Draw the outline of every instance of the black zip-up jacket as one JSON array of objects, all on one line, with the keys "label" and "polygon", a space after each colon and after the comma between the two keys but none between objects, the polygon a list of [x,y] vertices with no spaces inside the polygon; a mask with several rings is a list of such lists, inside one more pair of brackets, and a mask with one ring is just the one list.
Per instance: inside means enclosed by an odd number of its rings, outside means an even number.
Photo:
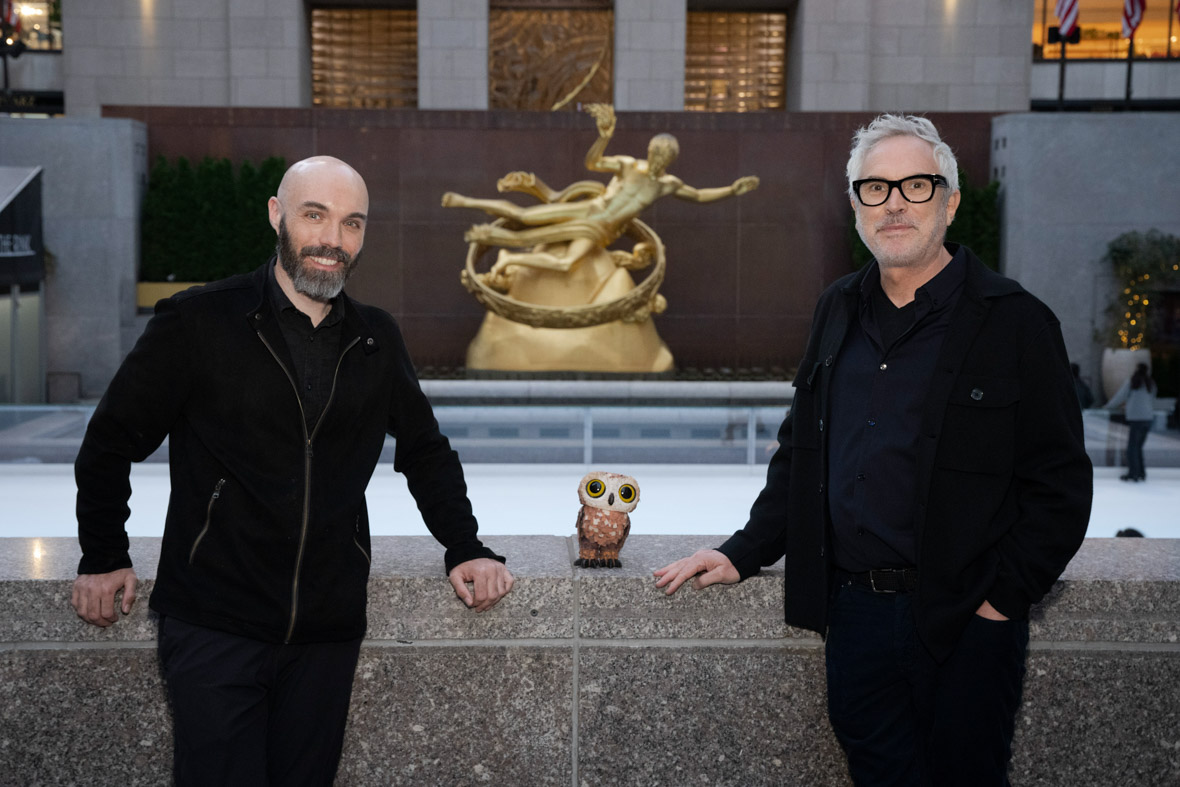
[{"label": "black zip-up jacket", "polygon": [[459,460],[442,433],[418,382],[398,328],[390,314],[341,296],[336,307],[345,309],[340,349],[328,404],[309,433],[303,417],[287,348],[266,290],[270,263],[257,271],[187,291],[157,304],[155,315],[117,373],[91,419],[75,465],[81,560],[78,573],[104,573],[131,565],[124,526],[128,513],[130,463],[146,459],[168,436],[171,491],[151,609],[195,624],[270,642],[340,641],[364,635],[370,540],[364,493],[388,433],[396,438],[395,470],[403,473],[429,531],[446,547],[445,570],[476,557],[500,558],[480,543]]},{"label": "black zip-up jacket", "polygon": [[[1046,306],[1016,283],[988,269],[967,249],[967,275],[925,397],[917,450],[914,528],[920,576],[915,611],[918,633],[929,651],[940,661],[950,654],[969,620],[985,599],[1009,618],[1022,619],[1053,585],[1085,538],[1092,496],[1092,466],[1085,451],[1080,410],[1058,321]],[[832,377],[850,321],[856,318],[856,302],[867,269],[837,281],[820,297],[805,355],[796,378],[793,404],[779,431],[779,447],[769,465],[766,484],[751,510],[749,523],[720,547],[745,579],[785,556],[785,620],[789,624],[825,634],[833,579],[831,556],[832,529],[827,504],[828,436]],[[952,256],[959,246],[946,244]]]}]

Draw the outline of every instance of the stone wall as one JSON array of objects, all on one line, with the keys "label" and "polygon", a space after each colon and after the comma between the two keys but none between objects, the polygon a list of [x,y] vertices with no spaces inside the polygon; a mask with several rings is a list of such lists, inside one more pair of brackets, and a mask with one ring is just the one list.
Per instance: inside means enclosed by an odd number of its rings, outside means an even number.
[{"label": "stone wall", "polygon": [[1180,216],[1174,196],[1180,177],[1180,156],[1174,143],[1180,112],[1104,113],[1013,113],[992,119],[992,179],[1000,181],[1003,272],[1046,302],[1058,316],[1070,359],[1079,363],[1096,396],[1101,396],[1100,359],[1107,335],[1108,309],[1122,285],[1116,281],[1110,266],[1102,260],[1109,242],[1125,232],[1154,229],[1180,236]]},{"label": "stone wall", "polygon": [[47,253],[46,277],[47,369],[51,378],[61,374],[77,380],[77,389],[83,397],[100,397],[124,356],[143,328],[136,324],[135,287],[138,277],[140,238],[140,209],[147,180],[147,128],[135,120],[90,118],[32,119],[0,117],[0,166],[42,166],[44,247]]},{"label": "stone wall", "polygon": [[[134,118],[148,125],[149,159],[209,156],[256,162],[277,154],[290,162],[321,153],[345,158],[366,178],[371,202],[364,255],[349,286],[350,295],[393,313],[418,366],[461,367],[485,312],[458,281],[467,249],[462,233],[489,218],[478,210],[441,208],[441,195],[449,190],[475,197],[497,197],[495,182],[507,172],[527,169],[557,188],[588,177],[583,157],[597,136],[588,114],[491,111],[225,109],[107,106],[106,116]],[[816,301],[825,286],[852,269],[850,246],[851,213],[845,171],[851,134],[873,117],[863,113],[746,113],[631,112],[622,114],[607,153],[643,156],[652,135],[667,131],[677,136],[682,152],[670,171],[695,187],[727,186],[743,174],[760,176],[758,190],[713,204],[696,204],[666,197],[642,214],[666,245],[669,270],[660,291],[667,299],[667,310],[653,320],[680,368],[792,368],[801,358]],[[986,183],[990,160],[991,118],[982,112],[932,115],[973,183]],[[523,205],[532,199],[512,194]]]},{"label": "stone wall", "polygon": [[[518,584],[492,612],[475,616],[458,603],[442,575],[442,549],[428,536],[374,539],[368,636],[359,665],[338,785],[642,785],[665,784],[846,786],[847,772],[826,720],[822,643],[781,623],[781,571],[777,567],[734,588],[685,589],[670,599],[654,588],[649,571],[719,538],[635,535],[623,552],[623,570],[573,570],[573,540],[556,537],[488,537],[489,545],[508,556]],[[1021,785],[1173,785],[1180,773],[1180,540],[1090,539],[1034,617],[1024,703],[1019,720],[1011,780]],[[131,615],[106,631],[80,623],[68,605],[78,549],[73,539],[0,539],[0,747],[4,784],[158,785],[168,782],[171,724],[154,651],[155,622],[146,609],[160,543],[155,539],[132,539],[132,551],[140,572],[140,599]]]}]

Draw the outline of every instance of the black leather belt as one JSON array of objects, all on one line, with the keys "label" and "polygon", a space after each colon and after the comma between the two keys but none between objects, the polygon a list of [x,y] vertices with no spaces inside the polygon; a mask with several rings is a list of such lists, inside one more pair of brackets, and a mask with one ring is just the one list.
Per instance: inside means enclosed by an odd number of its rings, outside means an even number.
[{"label": "black leather belt", "polygon": [[919,573],[917,569],[880,569],[857,573],[840,571],[839,574],[844,580],[868,587],[879,593],[905,593],[917,590]]}]

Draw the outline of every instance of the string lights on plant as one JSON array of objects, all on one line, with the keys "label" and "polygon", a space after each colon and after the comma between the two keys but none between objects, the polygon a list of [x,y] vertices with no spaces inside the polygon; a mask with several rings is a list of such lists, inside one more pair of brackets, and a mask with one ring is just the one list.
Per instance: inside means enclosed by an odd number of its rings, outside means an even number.
[{"label": "string lights on plant", "polygon": [[1142,349],[1149,343],[1151,324],[1148,311],[1156,289],[1180,281],[1180,239],[1153,229],[1145,233],[1128,232],[1111,241],[1105,258],[1114,266],[1116,275],[1124,282],[1121,307],[1111,309],[1116,315],[1114,330],[1117,346],[1133,350]]}]

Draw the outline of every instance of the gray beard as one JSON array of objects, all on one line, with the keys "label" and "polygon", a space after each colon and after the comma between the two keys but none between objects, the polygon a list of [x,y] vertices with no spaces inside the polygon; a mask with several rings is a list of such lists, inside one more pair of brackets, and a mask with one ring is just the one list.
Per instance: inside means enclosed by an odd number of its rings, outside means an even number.
[{"label": "gray beard", "polygon": [[[306,247],[298,253],[294,248],[284,220],[280,220],[277,254],[280,264],[292,281],[296,291],[314,300],[321,302],[329,302],[340,294],[357,263],[359,255],[352,257],[342,250],[329,247]],[[339,270],[325,271],[300,264],[303,256],[320,256],[335,259],[342,263]]]}]

